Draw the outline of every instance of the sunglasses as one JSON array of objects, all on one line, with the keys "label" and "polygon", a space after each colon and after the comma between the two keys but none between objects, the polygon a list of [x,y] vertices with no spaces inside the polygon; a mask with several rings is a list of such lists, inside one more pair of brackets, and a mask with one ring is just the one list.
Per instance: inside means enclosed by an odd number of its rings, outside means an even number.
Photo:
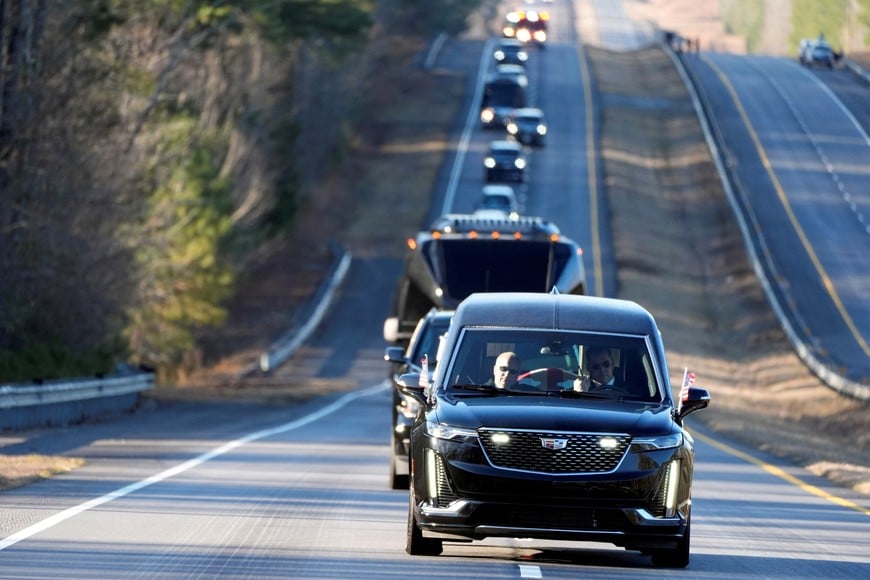
[{"label": "sunglasses", "polygon": [[608,370],[611,366],[611,362],[609,361],[605,361],[599,364],[593,364],[590,366],[591,370],[599,370],[603,368]]},{"label": "sunglasses", "polygon": [[496,368],[500,371],[500,372],[512,374],[517,374],[519,373],[519,369],[513,369],[507,366],[500,366]]}]

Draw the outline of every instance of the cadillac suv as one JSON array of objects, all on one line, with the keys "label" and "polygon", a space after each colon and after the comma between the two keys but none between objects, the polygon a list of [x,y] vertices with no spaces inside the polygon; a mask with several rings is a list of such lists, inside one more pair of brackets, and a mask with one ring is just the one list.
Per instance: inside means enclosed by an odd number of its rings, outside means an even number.
[{"label": "cadillac suv", "polygon": [[[655,566],[684,567],[689,563],[694,443],[683,423],[687,415],[708,405],[710,393],[687,382],[674,400],[661,335],[650,313],[632,301],[551,293],[474,293],[458,306],[438,354],[439,364],[430,383],[412,372],[399,378],[402,392],[417,399],[421,407],[410,433],[411,464],[406,550],[411,555],[438,555],[445,541],[468,541],[499,537],[606,542],[650,555]],[[595,384],[604,369],[608,380]]]}]

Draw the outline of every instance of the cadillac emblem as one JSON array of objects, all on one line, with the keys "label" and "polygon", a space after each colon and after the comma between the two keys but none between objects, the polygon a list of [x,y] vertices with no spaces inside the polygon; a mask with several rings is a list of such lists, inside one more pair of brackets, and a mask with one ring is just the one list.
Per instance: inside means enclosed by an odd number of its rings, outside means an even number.
[{"label": "cadillac emblem", "polygon": [[568,440],[567,439],[549,438],[541,438],[541,443],[544,448],[552,450],[561,450],[566,448]]}]

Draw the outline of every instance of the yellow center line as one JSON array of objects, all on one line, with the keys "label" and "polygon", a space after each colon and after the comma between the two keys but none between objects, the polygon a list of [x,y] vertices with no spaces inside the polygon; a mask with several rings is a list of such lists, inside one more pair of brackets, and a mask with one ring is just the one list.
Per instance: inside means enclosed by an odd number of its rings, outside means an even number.
[{"label": "yellow center line", "polygon": [[870,357],[870,346],[861,334],[842,302],[832,282],[813,249],[804,231],[800,225],[793,211],[785,193],[775,173],[763,147],[733,86],[718,66],[706,55],[702,55],[703,59],[715,72],[728,91],[748,131],[764,167],[773,184],[777,195],[792,225],[815,269],[835,306],[852,335],[866,355]]},{"label": "yellow center line", "polygon": [[804,491],[817,496],[833,503],[859,512],[870,517],[870,509],[865,508],[858,504],[827,492],[813,485],[807,483],[777,467],[702,434],[693,431],[692,436],[730,455],[734,456],[759,467],[771,474],[799,488]]},{"label": "yellow center line", "polygon": [[604,291],[600,242],[600,233],[598,217],[599,195],[597,176],[597,163],[593,108],[592,103],[593,98],[589,78],[589,73],[582,42],[578,42],[577,49],[581,78],[584,90],[586,132],[587,171],[588,181],[590,212],[590,232],[592,247],[593,266],[595,281],[595,296],[604,296]]}]

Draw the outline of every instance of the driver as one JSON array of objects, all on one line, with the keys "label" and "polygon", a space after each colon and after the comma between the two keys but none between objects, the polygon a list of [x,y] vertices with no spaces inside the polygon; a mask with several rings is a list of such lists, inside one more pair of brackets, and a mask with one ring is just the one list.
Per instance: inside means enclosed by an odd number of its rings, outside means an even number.
[{"label": "driver", "polygon": [[496,359],[493,369],[492,385],[501,389],[513,387],[517,385],[517,381],[521,366],[521,362],[520,358],[516,353],[508,351],[509,352],[502,352]]}]

